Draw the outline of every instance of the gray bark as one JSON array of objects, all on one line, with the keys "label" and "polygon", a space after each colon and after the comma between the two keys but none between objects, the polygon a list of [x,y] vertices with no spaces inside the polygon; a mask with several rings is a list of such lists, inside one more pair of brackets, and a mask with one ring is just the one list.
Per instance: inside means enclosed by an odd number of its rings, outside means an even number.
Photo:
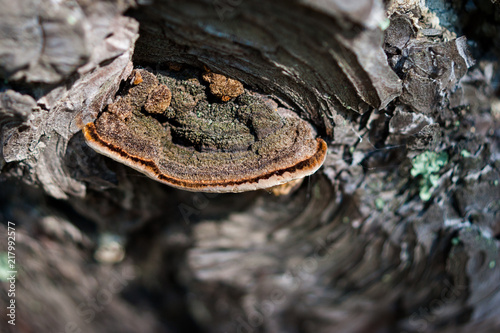
[{"label": "gray bark", "polygon": [[[18,272],[16,283],[16,327],[0,320],[1,332],[198,332],[445,332],[494,331],[500,329],[500,266],[499,113],[500,8],[494,1],[456,2],[432,1],[426,8],[415,2],[344,1],[167,1],[145,4],[125,2],[26,1],[2,4],[0,31],[0,155],[0,252],[6,249],[7,220],[16,223],[16,256]],[[162,69],[179,64],[208,69],[241,80],[247,89],[266,94],[312,123],[330,146],[325,166],[293,193],[276,198],[265,191],[220,195],[185,192],[164,186],[87,148],[80,129],[112,101],[134,66]],[[0,293],[1,304],[9,304],[7,293]],[[476,14],[485,17],[481,22],[471,23]]]}]

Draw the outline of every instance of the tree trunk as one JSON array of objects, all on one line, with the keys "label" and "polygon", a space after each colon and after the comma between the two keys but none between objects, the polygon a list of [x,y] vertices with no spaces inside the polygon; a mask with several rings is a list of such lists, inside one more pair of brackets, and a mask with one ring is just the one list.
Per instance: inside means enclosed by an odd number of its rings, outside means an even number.
[{"label": "tree trunk", "polygon": [[[59,2],[25,0],[2,5],[0,32],[0,74],[4,78],[0,95],[0,261],[2,332],[459,332],[500,330],[500,242],[499,137],[500,105],[500,7],[496,1],[429,1],[428,8],[417,1],[284,1],[200,0],[144,2],[119,1]],[[322,168],[290,193],[276,196],[264,190],[234,194],[194,193],[168,187],[89,149],[81,129],[121,95],[133,69],[138,67],[171,73],[186,69],[201,77],[204,71],[218,72],[243,83],[246,92],[272,100],[278,107],[292,110],[315,127],[319,136],[328,143],[328,154]],[[9,260],[15,253],[17,275],[9,282]],[[15,248],[9,250],[7,232],[15,228]],[[11,300],[15,300],[15,327],[9,318]],[[15,280],[15,297],[8,292]]]}]

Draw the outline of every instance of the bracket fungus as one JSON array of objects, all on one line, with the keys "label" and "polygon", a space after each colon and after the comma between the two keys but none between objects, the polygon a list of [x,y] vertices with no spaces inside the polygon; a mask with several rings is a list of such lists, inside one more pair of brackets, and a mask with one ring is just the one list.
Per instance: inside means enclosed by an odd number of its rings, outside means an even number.
[{"label": "bracket fungus", "polygon": [[198,80],[199,74],[188,69],[178,73],[160,71],[156,75],[144,69],[136,69],[116,101],[104,108],[95,121],[87,124],[83,129],[87,144],[98,152],[135,169],[156,180],[174,187],[191,191],[218,192],[240,192],[268,188],[302,178],[315,172],[323,164],[328,146],[321,138],[317,138],[313,127],[288,109],[281,108],[257,94],[242,90],[234,100],[223,103],[209,103],[205,92],[207,88]]}]

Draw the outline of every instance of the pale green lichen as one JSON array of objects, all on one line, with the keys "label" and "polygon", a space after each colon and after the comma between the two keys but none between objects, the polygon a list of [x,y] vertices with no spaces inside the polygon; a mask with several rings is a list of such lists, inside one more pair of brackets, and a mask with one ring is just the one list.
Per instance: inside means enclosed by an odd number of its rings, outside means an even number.
[{"label": "pale green lichen", "polygon": [[9,277],[10,276],[9,271],[13,271],[9,268],[8,259],[8,257],[6,252],[0,252],[0,281],[7,281],[7,280]]},{"label": "pale green lichen", "polygon": [[385,204],[385,201],[381,198],[377,198],[375,201],[375,206],[377,210],[382,211]]},{"label": "pale green lichen", "polygon": [[464,149],[464,150],[461,151],[461,156],[465,158],[468,158],[472,156],[472,154],[468,151]]},{"label": "pale green lichen", "polygon": [[383,31],[385,31],[390,25],[390,20],[387,18],[379,22],[379,28]]},{"label": "pale green lichen", "polygon": [[419,187],[419,196],[424,201],[428,201],[431,197],[434,190],[438,183],[439,177],[438,173],[444,165],[446,165],[448,161],[448,154],[445,152],[438,153],[430,151],[426,151],[412,159],[412,168],[410,172],[413,177],[417,177],[420,176]]}]

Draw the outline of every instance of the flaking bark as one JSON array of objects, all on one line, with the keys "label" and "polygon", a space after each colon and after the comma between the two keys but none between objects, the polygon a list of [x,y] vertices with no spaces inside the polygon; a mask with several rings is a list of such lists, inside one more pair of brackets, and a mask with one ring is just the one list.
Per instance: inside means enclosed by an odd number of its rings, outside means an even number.
[{"label": "flaking bark", "polygon": [[[1,331],[82,332],[375,332],[449,332],[490,331],[499,330],[500,288],[499,237],[500,233],[499,94],[500,8],[494,2],[478,1],[473,9],[467,1],[431,2],[430,8],[420,7],[419,2],[400,2],[354,1],[347,8],[344,1],[160,1],[145,6],[124,2],[23,1],[19,8],[13,2],[2,4],[0,35],[0,74],[4,78],[0,95],[0,235],[5,235],[7,220],[17,224],[17,327],[0,322]],[[246,87],[264,93],[311,122],[330,146],[325,166],[292,194],[276,198],[263,191],[229,195],[192,193],[166,187],[94,152],[85,143],[80,129],[110,103],[133,67],[174,68],[178,65],[205,68],[241,81]],[[9,300],[1,293],[2,305]],[[7,238],[2,236],[0,252]],[[485,19],[472,21],[477,14]]]}]

